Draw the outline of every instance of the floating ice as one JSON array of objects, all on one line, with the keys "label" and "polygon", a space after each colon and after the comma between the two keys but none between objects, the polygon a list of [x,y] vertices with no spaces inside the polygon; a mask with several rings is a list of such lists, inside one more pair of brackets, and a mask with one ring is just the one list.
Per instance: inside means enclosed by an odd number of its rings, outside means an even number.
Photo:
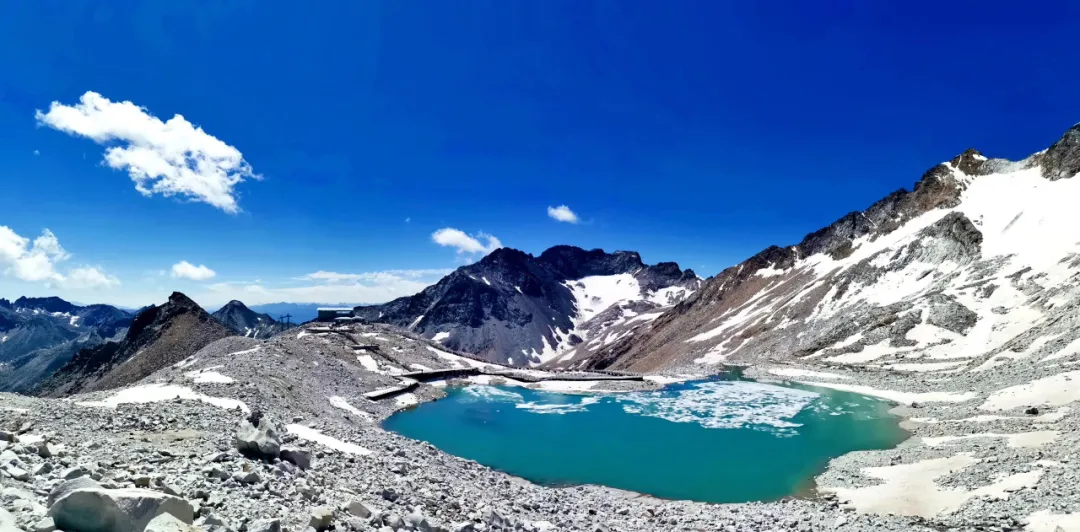
[{"label": "floating ice", "polygon": [[712,381],[696,384],[691,388],[677,391],[637,392],[617,396],[615,400],[623,404],[623,410],[628,413],[660,418],[674,422],[697,423],[706,428],[740,428],[756,426],[768,426],[780,428],[790,428],[802,425],[789,421],[820,395],[813,392],[758,383],[739,381]]}]

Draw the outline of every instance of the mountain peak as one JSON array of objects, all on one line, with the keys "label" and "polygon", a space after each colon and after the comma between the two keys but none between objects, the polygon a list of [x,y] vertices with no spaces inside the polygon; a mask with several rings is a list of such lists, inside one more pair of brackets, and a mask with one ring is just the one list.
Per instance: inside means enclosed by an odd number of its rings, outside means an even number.
[{"label": "mountain peak", "polygon": [[171,305],[189,308],[201,308],[200,306],[183,293],[177,291],[172,293],[169,297],[167,305]]},{"label": "mountain peak", "polygon": [[17,299],[11,307],[16,308],[38,309],[48,312],[70,312],[77,307],[69,302],[58,297],[29,298],[24,296]]},{"label": "mountain peak", "polygon": [[1032,158],[1042,167],[1043,176],[1050,180],[1067,179],[1077,175],[1080,171],[1080,122],[1069,128],[1058,141],[1053,144],[1045,151]]}]

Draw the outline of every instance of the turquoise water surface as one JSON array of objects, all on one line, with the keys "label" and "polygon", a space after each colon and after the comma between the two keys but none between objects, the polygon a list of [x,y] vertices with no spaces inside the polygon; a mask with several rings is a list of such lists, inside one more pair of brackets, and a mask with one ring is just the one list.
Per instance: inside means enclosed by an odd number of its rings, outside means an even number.
[{"label": "turquoise water surface", "polygon": [[384,428],[414,439],[426,441],[447,452],[544,485],[598,484],[673,499],[688,499],[707,502],[739,502],[776,499],[801,492],[812,485],[812,478],[823,470],[829,459],[853,450],[891,448],[907,437],[885,402],[850,393],[818,388],[780,386],[728,377],[670,385],[661,391],[587,395],[570,395],[519,388],[475,385],[448,389],[448,397],[396,414],[385,421]]}]

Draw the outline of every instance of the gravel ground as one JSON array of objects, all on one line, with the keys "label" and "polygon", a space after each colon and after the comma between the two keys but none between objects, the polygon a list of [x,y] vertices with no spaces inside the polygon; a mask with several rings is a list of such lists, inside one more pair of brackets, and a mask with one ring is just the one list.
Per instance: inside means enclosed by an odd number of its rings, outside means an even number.
[{"label": "gravel ground", "polygon": [[[395,374],[416,365],[437,370],[474,364],[424,340],[377,326],[355,326],[351,332],[288,332],[265,341],[233,337],[214,342],[186,361],[156,373],[120,397],[135,402],[180,393],[187,399],[114,404],[118,392],[100,392],[59,400],[0,394],[0,441],[10,435],[0,465],[25,481],[3,475],[2,507],[12,514],[17,529],[47,531],[48,493],[73,475],[91,476],[106,489],[139,487],[188,500],[196,510],[195,526],[204,530],[271,530],[263,519],[277,519],[288,531],[331,526],[338,530],[580,530],[587,531],[724,530],[865,530],[1016,529],[1021,518],[1043,508],[1059,513],[1075,509],[1075,464],[1070,459],[1076,445],[1075,416],[1048,424],[1061,433],[1054,442],[1034,448],[1009,448],[1002,439],[958,440],[932,448],[912,440],[892,451],[854,453],[837,459],[819,480],[822,490],[811,498],[761,503],[719,505],[662,500],[598,486],[543,488],[378,428],[378,422],[400,408],[445,395],[439,387],[421,383],[412,393],[372,403],[362,394],[400,383]],[[873,486],[860,471],[866,467],[912,463],[952,455],[968,451],[983,462],[938,480],[942,487],[984,485],[996,475],[1040,468],[1045,476],[1035,489],[1021,489],[1004,501],[974,499],[957,511],[931,518],[860,513],[828,489]],[[311,452],[311,468],[304,470],[278,458],[260,459],[238,453],[233,437],[249,413],[257,410],[280,428],[282,444]],[[902,407],[903,416],[950,419],[979,414],[974,403]],[[893,390],[922,390],[921,384],[893,376],[851,372],[852,382]],[[1015,432],[1034,423],[1034,415],[1023,419],[977,424],[978,432]],[[916,436],[955,434],[944,422],[915,426]],[[652,383],[604,383],[620,389],[636,389]],[[210,403],[221,399],[242,401],[243,405]],[[1030,465],[1050,459],[1062,465]],[[379,347],[356,351],[356,343]]]}]

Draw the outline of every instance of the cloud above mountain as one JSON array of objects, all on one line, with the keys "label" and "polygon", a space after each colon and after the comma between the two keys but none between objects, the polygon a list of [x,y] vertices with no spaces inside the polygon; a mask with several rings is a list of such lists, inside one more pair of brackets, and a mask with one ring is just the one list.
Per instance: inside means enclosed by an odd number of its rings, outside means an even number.
[{"label": "cloud above mountain", "polygon": [[[432,234],[432,239],[437,245],[456,248],[459,253],[489,253],[499,248],[503,247],[499,239],[491,235],[481,232],[477,233],[475,236],[471,236],[458,229],[452,228],[442,228]],[[485,240],[486,244],[480,241]]]},{"label": "cloud above mountain", "polygon": [[115,277],[104,273],[96,267],[86,266],[77,267],[64,274],[57,270],[57,266],[72,256],[63,248],[55,234],[48,229],[44,229],[41,235],[33,240],[21,236],[7,226],[0,226],[0,270],[3,274],[25,282],[44,282],[48,286],[57,286],[73,289],[92,289],[107,288],[119,285],[120,281]]},{"label": "cloud above mountain", "polygon": [[379,303],[414,294],[433,284],[453,270],[443,269],[416,269],[350,273],[319,271],[292,278],[291,282],[302,281],[300,285],[284,283],[278,285],[264,283],[260,281],[246,282],[222,282],[206,285],[208,292],[197,296],[197,300],[215,304],[237,299],[251,305],[286,301],[296,303]]},{"label": "cloud above mountain", "polygon": [[64,105],[57,101],[52,102],[47,112],[36,111],[35,118],[39,124],[76,136],[86,137],[105,147],[104,163],[113,169],[127,171],[138,192],[144,195],[178,196],[190,200],[209,204],[228,213],[236,213],[240,211],[234,188],[247,179],[260,179],[238,149],[210,135],[178,114],[164,123],[147,110],[129,101],[113,102],[97,93],[88,90],[75,105]]},{"label": "cloud above mountain", "polygon": [[549,206],[547,209],[548,216],[557,221],[574,224],[579,223],[579,216],[566,205],[561,205],[556,207]]},{"label": "cloud above mountain", "polygon": [[171,277],[179,279],[187,279],[195,281],[204,281],[215,277],[216,272],[204,265],[194,265],[186,261],[182,261],[173,265],[171,269]]}]

